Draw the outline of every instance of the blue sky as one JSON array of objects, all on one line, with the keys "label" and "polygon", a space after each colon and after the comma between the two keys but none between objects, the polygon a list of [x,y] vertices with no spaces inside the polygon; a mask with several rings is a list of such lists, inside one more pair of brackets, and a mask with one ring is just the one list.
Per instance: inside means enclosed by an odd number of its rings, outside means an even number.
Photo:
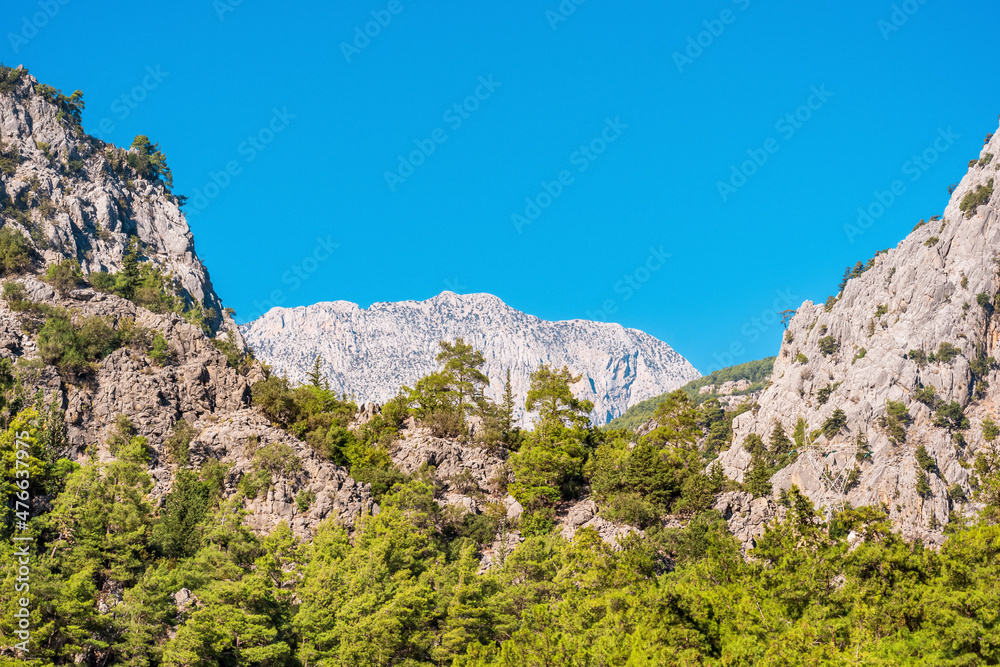
[{"label": "blue sky", "polygon": [[[186,208],[197,246],[223,299],[245,322],[273,302],[286,307],[340,299],[361,303],[428,298],[443,291],[491,292],[520,310],[548,319],[596,318],[642,329],[670,343],[703,371],[776,353],[782,332],[774,312],[833,294],[844,268],[898,242],[918,220],[938,213],[1000,115],[997,53],[987,27],[1000,24],[1000,6],[993,2],[721,0],[683,3],[533,0],[439,5],[411,0],[275,3],[229,0],[150,3],[39,0],[8,2],[0,56],[7,65],[25,64],[43,83],[86,93],[85,130],[120,145],[143,133],[160,144],[175,175],[175,191],[191,198]],[[866,229],[855,226],[859,207],[877,213],[885,206]]]}]

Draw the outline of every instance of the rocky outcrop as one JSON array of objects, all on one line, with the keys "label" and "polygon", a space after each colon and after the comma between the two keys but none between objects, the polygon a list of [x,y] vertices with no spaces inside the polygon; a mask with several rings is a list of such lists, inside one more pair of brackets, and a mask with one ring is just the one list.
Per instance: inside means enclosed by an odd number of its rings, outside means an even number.
[{"label": "rocky outcrop", "polygon": [[121,268],[128,238],[135,235],[141,243],[144,257],[173,276],[182,294],[191,301],[212,309],[216,315],[210,322],[214,330],[231,330],[238,335],[232,318],[225,313],[204,265],[195,253],[194,240],[178,200],[159,179],[149,180],[125,164],[114,164],[114,146],[87,135],[57,105],[37,92],[38,80],[24,72],[9,92],[0,93],[0,144],[5,155],[12,157],[11,169],[0,172],[0,196],[4,225],[21,231],[44,264],[68,258],[79,260],[85,275],[100,270],[115,272]]},{"label": "rocky outcrop", "polygon": [[777,505],[771,498],[754,498],[748,493],[736,491],[723,493],[717,498],[714,509],[719,512],[727,522],[729,530],[741,544],[744,554],[756,545],[755,539],[764,534],[768,524],[777,517],[778,521],[783,521],[785,517],[785,509]]},{"label": "rocky outcrop", "polygon": [[[790,436],[800,418],[806,425],[807,440],[797,450],[798,460],[774,476],[774,493],[797,484],[813,501],[830,511],[844,505],[884,505],[905,536],[937,544],[942,538],[938,527],[947,522],[950,512],[972,509],[947,492],[951,486],[969,493],[970,461],[986,446],[980,425],[986,417],[996,417],[1000,382],[995,368],[973,373],[973,361],[986,357],[1000,357],[1000,333],[994,299],[1000,289],[997,260],[1000,255],[1000,196],[985,197],[998,175],[999,134],[983,148],[982,159],[971,166],[941,216],[917,228],[895,248],[876,256],[866,272],[850,280],[834,304],[803,303],[790,323],[767,390],[758,398],[759,407],[734,420],[734,447],[721,456],[725,473],[741,481],[752,460],[741,444],[751,432],[768,439],[775,424],[781,424]],[[935,409],[917,399],[917,391],[933,387],[935,403],[959,402],[972,424],[967,430],[951,430],[935,425]],[[902,402],[913,421],[905,429],[905,443],[890,437],[886,401]],[[929,474],[930,494],[917,493],[918,468],[913,452],[921,444],[937,462]],[[985,199],[981,206],[961,206],[977,191]],[[829,421],[839,409],[846,422],[840,430]],[[847,233],[860,234],[863,230],[848,226]],[[823,424],[829,424],[829,436],[822,433]]]},{"label": "rocky outcrop", "polygon": [[62,299],[44,283],[30,277],[18,280],[34,302],[65,310],[77,320],[98,315],[139,340],[159,333],[169,342],[169,359],[161,367],[148,356],[148,342],[121,347],[100,361],[92,374],[68,382],[52,367],[38,363],[38,350],[29,324],[30,313],[13,311],[0,300],[0,356],[34,362],[17,366],[28,387],[44,392],[48,401],[64,412],[68,442],[66,456],[84,462],[93,452],[104,461],[113,456],[105,444],[120,414],[127,417],[139,435],[146,437],[150,448],[149,474],[155,482],[150,496],[157,502],[170,492],[176,472],[167,455],[166,441],[179,421],[184,419],[196,433],[189,446],[189,467],[197,468],[211,458],[227,466],[223,496],[237,495],[241,478],[255,471],[255,452],[277,442],[287,447],[295,461],[294,474],[273,476],[272,484],[246,503],[247,525],[265,534],[283,520],[301,537],[308,537],[322,520],[333,517],[350,527],[361,513],[378,512],[368,486],[356,483],[345,470],[319,457],[309,446],[286,432],[273,427],[260,413],[249,407],[252,382],[262,376],[259,364],[244,376],[228,365],[226,357],[201,330],[176,316],[151,313],[124,299],[83,288]]},{"label": "rocky outcrop", "polygon": [[[517,404],[523,403],[529,384],[529,375],[542,363],[568,367],[583,378],[573,389],[578,398],[594,401],[593,422],[602,425],[623,413],[629,406],[670,391],[700,377],[698,372],[670,346],[640,331],[611,324],[578,320],[551,323],[515,310],[490,294],[460,295],[446,292],[423,302],[376,303],[367,309],[341,301],[291,309],[277,308],[241,328],[251,349],[264,361],[294,381],[302,381],[317,355],[324,357],[324,370],[335,390],[356,396],[356,400],[383,403],[393,397],[402,385],[412,386],[419,378],[435,370],[438,341],[461,337],[483,352],[486,362],[483,370],[491,380],[486,395],[500,401],[506,369],[510,369]],[[526,414],[517,415],[526,424]]]}]

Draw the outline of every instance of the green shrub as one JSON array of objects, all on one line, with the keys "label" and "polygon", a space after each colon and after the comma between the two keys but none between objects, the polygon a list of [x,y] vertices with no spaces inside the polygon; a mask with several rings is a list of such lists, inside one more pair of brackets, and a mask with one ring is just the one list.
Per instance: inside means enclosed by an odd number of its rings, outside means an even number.
[{"label": "green shrub", "polygon": [[940,240],[937,236],[933,236],[924,241],[924,245],[928,247],[932,247],[936,245]]},{"label": "green shrub", "polygon": [[925,470],[918,468],[917,473],[916,491],[919,496],[923,498],[926,498],[930,496],[932,492],[929,482],[928,476]]},{"label": "green shrub", "polygon": [[39,332],[37,342],[39,355],[46,364],[57,366],[61,372],[74,376],[85,374],[93,369],[93,363],[105,357],[122,345],[122,339],[118,331],[104,317],[96,316],[81,319],[78,325],[74,326],[67,315],[56,314],[49,317]]},{"label": "green shrub", "polygon": [[988,417],[983,419],[981,426],[984,440],[988,442],[993,442],[1000,433],[1000,428],[992,418]]},{"label": "green shrub", "polygon": [[45,84],[38,83],[35,87],[36,93],[58,108],[57,119],[61,121],[66,120],[72,128],[82,130],[82,113],[85,107],[82,91],[78,90],[68,97],[59,90]]},{"label": "green shrub", "polygon": [[15,145],[8,150],[0,139],[0,172],[7,175],[12,175],[16,172],[17,168],[21,161],[19,148]]},{"label": "green shrub", "polygon": [[306,512],[315,500],[316,496],[316,493],[310,490],[302,490],[296,497],[296,502],[297,508],[300,513]]},{"label": "green shrub", "polygon": [[852,362],[852,364],[862,359],[866,356],[867,352],[866,348],[861,348],[856,354]]},{"label": "green shrub", "polygon": [[160,333],[156,333],[152,340],[151,347],[147,355],[158,365],[163,366],[170,362],[171,352],[167,341]]},{"label": "green shrub", "polygon": [[817,400],[819,405],[823,405],[827,403],[833,391],[833,387],[829,385],[826,386],[817,391]]},{"label": "green shrub", "polygon": [[947,342],[942,342],[935,356],[936,361],[940,363],[950,363],[961,354],[961,349]]},{"label": "green shrub", "polygon": [[906,429],[912,422],[912,418],[904,403],[889,400],[886,404],[886,408],[887,414],[879,419],[879,424],[886,430],[891,441],[898,445],[906,443]]},{"label": "green shrub", "polygon": [[990,179],[986,186],[980,185],[973,191],[968,192],[963,199],[960,205],[960,210],[965,213],[966,217],[972,217],[976,212],[979,206],[984,205],[988,203],[993,194],[994,180]]},{"label": "green shrub", "polygon": [[796,356],[796,361],[801,364],[806,364],[808,363],[808,359],[803,353],[799,352]]},{"label": "green shrub", "polygon": [[68,293],[77,288],[83,280],[83,277],[79,262],[74,259],[66,259],[48,266],[44,279],[64,298]]},{"label": "green shrub", "polygon": [[115,276],[107,272],[102,271],[92,273],[87,277],[92,287],[97,291],[105,293],[114,293],[117,282]]},{"label": "green shrub", "polygon": [[919,467],[923,470],[930,472],[934,470],[937,466],[936,461],[928,454],[926,447],[922,444],[920,444],[915,451],[915,458]]},{"label": "green shrub", "polygon": [[174,426],[169,436],[165,441],[165,446],[170,462],[178,466],[184,466],[188,464],[189,460],[189,448],[190,442],[197,436],[198,431],[194,428],[185,420],[181,419]]},{"label": "green shrub", "polygon": [[27,239],[20,233],[8,227],[3,227],[0,231],[0,274],[5,275],[20,273],[30,266],[34,256],[34,252]]},{"label": "green shrub", "polygon": [[2,296],[12,310],[19,311],[26,309],[30,303],[23,285],[14,281],[8,281],[4,283]]},{"label": "green shrub", "polygon": [[914,399],[926,405],[932,409],[934,409],[937,403],[936,393],[934,387],[929,385],[918,390],[914,394]]},{"label": "green shrub", "polygon": [[948,429],[949,431],[969,429],[970,424],[969,420],[966,416],[962,407],[959,403],[952,401],[939,407],[935,415],[935,426]]},{"label": "green shrub", "polygon": [[822,431],[827,438],[832,438],[838,434],[841,430],[847,426],[847,420],[845,412],[838,408],[833,413],[822,425]]},{"label": "green shrub", "polygon": [[826,356],[836,353],[839,350],[840,344],[834,336],[826,336],[818,341],[820,351]]},{"label": "green shrub", "polygon": [[985,153],[978,162],[979,166],[986,166],[992,162],[994,155],[990,153]]}]

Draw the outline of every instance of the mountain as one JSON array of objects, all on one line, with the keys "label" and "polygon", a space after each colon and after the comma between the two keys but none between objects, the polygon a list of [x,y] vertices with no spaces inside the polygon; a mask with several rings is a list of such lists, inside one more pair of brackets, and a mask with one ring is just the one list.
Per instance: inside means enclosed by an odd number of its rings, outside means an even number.
[{"label": "mountain", "polygon": [[490,379],[487,395],[499,401],[506,369],[510,368],[514,393],[522,403],[528,390],[530,373],[542,363],[568,367],[583,378],[574,388],[578,397],[594,401],[592,420],[601,425],[622,414],[629,406],[674,389],[700,376],[692,365],[668,345],[642,332],[617,325],[580,320],[549,322],[513,309],[494,296],[486,294],[460,295],[447,291],[429,300],[374,304],[367,309],[342,301],[297,308],[276,308],[240,328],[254,354],[293,381],[302,381],[318,354],[325,361],[323,369],[337,391],[352,394],[361,402],[383,403],[393,397],[402,385],[411,386],[421,377],[435,370],[438,342],[462,337],[484,353],[486,360],[484,371]]},{"label": "mountain", "polygon": [[78,260],[85,276],[98,271],[116,272],[121,269],[129,236],[138,238],[144,260],[172,275],[185,301],[209,310],[208,322],[212,330],[236,330],[194,249],[194,239],[180,207],[183,200],[170,192],[169,168],[154,166],[158,158],[141,149],[121,149],[85,134],[79,118],[83,107],[81,95],[68,96],[39,82],[22,68],[3,68],[0,86],[0,149],[3,177],[0,187],[0,206],[3,210],[4,227],[20,231],[43,266],[64,259]]},{"label": "mountain", "polygon": [[[757,409],[738,416],[733,424],[735,446],[720,457],[725,473],[742,482],[753,465],[751,454],[743,445],[753,433],[766,441],[779,423],[790,436],[802,420],[795,461],[773,476],[774,493],[796,484],[828,512],[848,504],[884,506],[905,536],[941,543],[940,527],[954,513],[969,509],[964,499],[971,496],[976,482],[974,460],[994,445],[990,420],[997,418],[1000,388],[995,359],[1000,357],[1000,321],[996,313],[1000,288],[1000,203],[994,193],[1000,150],[1000,135],[990,135],[941,215],[920,223],[901,243],[855,268],[841,293],[824,304],[803,303],[791,321],[774,366],[769,388],[761,395]],[[860,228],[846,227],[845,233],[862,233]]]}]

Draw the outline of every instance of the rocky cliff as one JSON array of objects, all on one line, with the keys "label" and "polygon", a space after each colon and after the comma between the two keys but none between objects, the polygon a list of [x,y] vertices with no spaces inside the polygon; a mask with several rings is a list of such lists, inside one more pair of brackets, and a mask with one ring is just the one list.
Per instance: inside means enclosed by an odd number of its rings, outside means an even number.
[{"label": "rocky cliff", "polygon": [[324,370],[336,389],[364,401],[384,402],[394,396],[401,385],[412,386],[419,378],[435,370],[439,341],[462,337],[484,353],[486,360],[484,371],[490,379],[487,395],[499,401],[506,369],[511,369],[513,389],[520,404],[528,391],[530,373],[542,363],[568,367],[584,379],[574,388],[577,397],[594,401],[593,422],[602,425],[623,413],[629,406],[679,387],[700,375],[690,363],[668,345],[640,331],[615,325],[581,320],[549,322],[511,308],[494,296],[486,294],[460,295],[448,292],[423,302],[376,303],[367,309],[342,301],[297,308],[276,308],[240,329],[257,356],[294,381],[303,381],[317,354],[325,360]]},{"label": "rocky cliff", "polygon": [[[805,423],[805,436],[796,448],[797,460],[773,476],[774,493],[797,484],[817,503],[831,509],[844,505],[885,505],[906,536],[937,542],[951,512],[973,509],[961,496],[970,495],[970,465],[978,451],[992,445],[984,439],[982,424],[986,418],[996,418],[1000,388],[993,358],[1000,357],[996,296],[1000,290],[1000,200],[992,194],[1000,155],[1000,136],[990,136],[942,214],[919,226],[895,248],[876,256],[867,270],[848,281],[838,298],[825,304],[803,303],[790,323],[767,390],[759,399],[759,407],[734,421],[734,447],[721,456],[725,473],[741,481],[751,465],[751,454],[741,445],[752,432],[768,441],[775,424],[781,424],[790,437],[800,419]],[[956,402],[970,422],[966,428],[958,415],[950,421],[939,409]],[[914,453],[922,444],[935,463],[920,465]],[[909,417],[898,409],[889,415],[888,401],[902,403]],[[930,487],[917,489],[922,470]]]},{"label": "rocky cliff", "polygon": [[97,271],[119,271],[130,235],[139,238],[145,258],[174,276],[185,299],[211,309],[216,315],[209,321],[213,330],[234,328],[211,284],[208,272],[196,254],[193,237],[180,207],[181,200],[170,192],[163,180],[130,166],[128,153],[84,133],[78,117],[74,118],[74,105],[83,106],[42,85],[21,68],[4,71],[0,96],[0,149],[3,159],[0,199],[4,225],[18,229],[26,236],[43,264],[66,258],[78,260],[85,275]]},{"label": "rocky cliff", "polygon": [[[28,396],[38,391],[65,417],[67,442],[61,454],[83,463],[93,456],[104,461],[112,456],[107,444],[122,414],[133,424],[136,434],[149,439],[149,474],[155,483],[150,495],[157,500],[170,491],[178,466],[172,465],[165,442],[183,418],[192,429],[187,465],[195,469],[210,458],[226,465],[223,496],[236,495],[242,477],[255,472],[255,452],[274,443],[283,444],[299,464],[273,476],[273,484],[245,503],[250,527],[266,532],[286,520],[299,535],[307,536],[327,516],[336,516],[349,526],[360,513],[375,508],[368,488],[349,478],[347,471],[318,456],[307,444],[277,428],[250,406],[250,385],[261,377],[259,363],[244,376],[228,364],[226,357],[199,328],[187,323],[176,314],[162,315],[151,313],[122,298],[81,288],[61,298],[46,284],[30,276],[9,281],[23,286],[31,306],[13,310],[8,302],[0,301],[0,357],[16,362],[15,375],[28,387]],[[96,315],[120,331],[130,331],[130,341],[103,358],[91,374],[75,378],[62,377],[56,368],[40,363],[36,331],[38,308],[69,312],[77,323]],[[169,353],[164,363],[156,363],[148,353],[148,339],[158,333],[169,342]],[[311,494],[313,499],[303,508],[296,500],[301,493]]]}]

